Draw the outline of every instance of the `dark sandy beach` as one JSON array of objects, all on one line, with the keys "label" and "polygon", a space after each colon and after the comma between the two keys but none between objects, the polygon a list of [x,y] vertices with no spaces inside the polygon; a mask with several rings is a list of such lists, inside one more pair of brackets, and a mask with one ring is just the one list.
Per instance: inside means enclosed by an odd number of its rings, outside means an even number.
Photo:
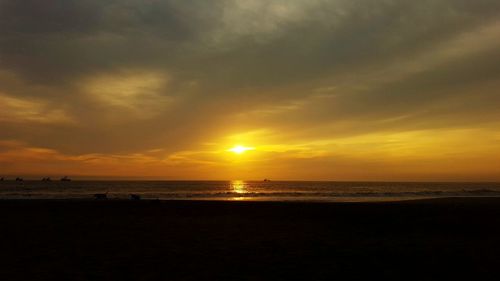
[{"label": "dark sandy beach", "polygon": [[451,198],[447,199],[381,203],[316,203],[248,202],[172,201],[88,201],[6,200],[0,201],[0,280],[291,280],[339,280],[354,279],[443,280],[453,277],[469,278],[473,280],[497,279],[500,271],[500,198]]}]

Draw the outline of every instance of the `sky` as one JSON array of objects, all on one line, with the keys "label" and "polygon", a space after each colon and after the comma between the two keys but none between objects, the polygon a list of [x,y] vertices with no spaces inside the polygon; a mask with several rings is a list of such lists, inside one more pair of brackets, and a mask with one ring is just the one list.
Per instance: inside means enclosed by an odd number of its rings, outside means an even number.
[{"label": "sky", "polygon": [[400,181],[500,181],[500,1],[496,0],[198,0],[0,0],[0,176],[70,176],[80,178],[197,179],[202,180],[241,179]]}]

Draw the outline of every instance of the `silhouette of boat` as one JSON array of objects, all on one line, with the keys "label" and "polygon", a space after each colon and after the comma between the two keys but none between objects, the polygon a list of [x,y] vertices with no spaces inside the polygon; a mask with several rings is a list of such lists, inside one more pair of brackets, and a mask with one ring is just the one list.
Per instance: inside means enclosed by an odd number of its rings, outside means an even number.
[{"label": "silhouette of boat", "polygon": [[50,177],[48,177],[44,178],[46,177],[42,178],[42,181],[46,182],[51,181],[52,181]]},{"label": "silhouette of boat", "polygon": [[265,178],[267,179],[262,180],[265,182],[270,182],[272,180]]},{"label": "silhouette of boat", "polygon": [[16,177],[15,181],[21,182],[24,180],[22,179],[24,178]]},{"label": "silhouette of boat", "polygon": [[67,176],[65,176],[61,178],[60,181],[71,181],[71,179]]}]

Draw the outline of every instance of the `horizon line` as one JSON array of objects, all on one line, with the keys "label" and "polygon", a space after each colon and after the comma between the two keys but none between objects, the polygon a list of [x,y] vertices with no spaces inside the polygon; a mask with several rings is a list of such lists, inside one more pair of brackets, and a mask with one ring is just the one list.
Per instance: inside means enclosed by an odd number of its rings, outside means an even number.
[{"label": "horizon line", "polygon": [[[146,182],[150,181],[181,182],[229,182],[234,181],[257,182],[262,182],[267,179],[271,182],[333,182],[346,183],[350,182],[371,183],[500,183],[500,180],[423,180],[355,180],[316,179],[271,179],[267,178],[263,179],[170,179],[160,178],[138,177],[116,177],[82,176],[67,176],[73,181],[141,181]],[[41,181],[45,177],[40,178],[40,176],[29,176],[20,175],[16,176],[0,176],[5,181],[15,181],[16,178],[21,178],[25,181]],[[53,182],[57,182],[65,176],[51,177]]]}]

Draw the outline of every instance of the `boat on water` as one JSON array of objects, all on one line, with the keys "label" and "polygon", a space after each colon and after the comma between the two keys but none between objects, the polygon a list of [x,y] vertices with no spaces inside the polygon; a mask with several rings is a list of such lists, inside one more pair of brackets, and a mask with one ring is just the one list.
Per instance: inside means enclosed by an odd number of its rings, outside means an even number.
[{"label": "boat on water", "polygon": [[71,179],[67,176],[65,176],[61,178],[60,181],[71,181]]}]

